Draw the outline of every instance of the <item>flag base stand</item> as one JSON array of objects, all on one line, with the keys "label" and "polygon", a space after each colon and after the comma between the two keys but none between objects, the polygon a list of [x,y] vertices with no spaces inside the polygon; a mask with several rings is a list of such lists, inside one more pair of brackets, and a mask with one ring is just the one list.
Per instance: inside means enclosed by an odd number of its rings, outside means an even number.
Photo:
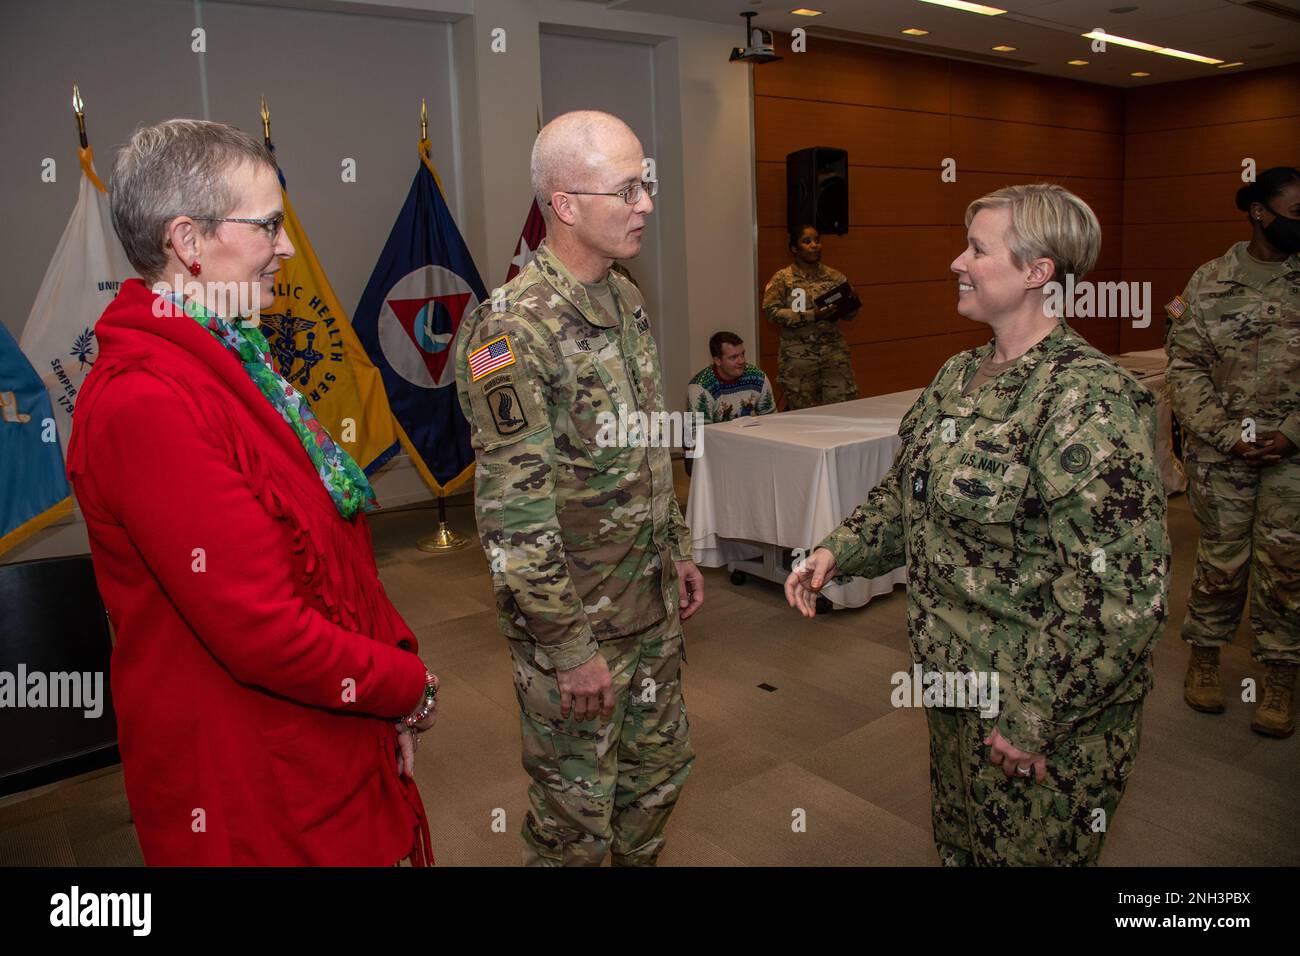
[{"label": "flag base stand", "polygon": [[447,527],[445,522],[440,522],[438,531],[432,535],[419,539],[417,546],[421,551],[436,553],[445,553],[461,549],[469,543],[467,538],[459,535]]},{"label": "flag base stand", "polygon": [[438,554],[447,553],[461,549],[469,543],[468,539],[458,534],[449,528],[446,521],[445,499],[442,495],[438,499],[439,523],[438,529],[433,535],[424,537],[417,541],[417,547],[422,551]]}]

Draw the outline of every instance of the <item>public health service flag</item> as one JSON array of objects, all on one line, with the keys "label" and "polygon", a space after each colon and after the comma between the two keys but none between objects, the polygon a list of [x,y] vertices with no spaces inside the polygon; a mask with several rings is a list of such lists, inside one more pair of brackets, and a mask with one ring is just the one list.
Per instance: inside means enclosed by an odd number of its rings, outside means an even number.
[{"label": "public health service flag", "polygon": [[44,385],[4,325],[0,323],[0,490],[0,555],[72,511],[72,502],[53,416],[52,403]]},{"label": "public health service flag", "polygon": [[303,395],[327,431],[369,475],[399,451],[399,440],[382,378],[365,353],[318,260],[286,193],[282,193],[285,213],[284,227],[297,252],[280,266],[276,279],[274,304],[261,314],[261,327],[280,373]]},{"label": "public health service flag", "polygon": [[45,275],[20,340],[21,347],[47,388],[64,449],[71,432],[71,417],[79,390],[98,353],[93,326],[119,290],[122,280],[135,275],[112,228],[105,189],[94,169],[92,148],[80,148],[81,175],[78,200]]},{"label": "public health service flag", "polygon": [[457,398],[452,344],[461,321],[486,297],[484,285],[445,202],[430,156],[431,142],[420,140],[421,163],[404,204],[354,314],[354,327],[371,360],[382,374],[392,411],[399,425],[402,442],[425,481],[439,495],[447,494],[472,474],[473,456],[468,427]]}]

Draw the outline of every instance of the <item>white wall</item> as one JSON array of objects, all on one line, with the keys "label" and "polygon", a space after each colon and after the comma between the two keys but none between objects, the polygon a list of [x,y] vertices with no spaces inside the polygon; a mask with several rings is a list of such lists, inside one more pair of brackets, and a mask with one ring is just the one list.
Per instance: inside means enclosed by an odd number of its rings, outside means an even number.
[{"label": "white wall", "polygon": [[[501,283],[531,198],[527,172],[542,90],[542,44],[559,35],[637,43],[650,58],[652,107],[661,192],[656,201],[658,329],[669,407],[681,407],[689,375],[707,363],[707,336],[725,326],[756,342],[752,104],[748,67],[727,63],[735,28],[675,18],[613,10],[581,0],[271,0],[243,4],[208,1],[199,8],[208,39],[206,82],[209,117],[257,130],[257,95],[265,90],[272,107],[273,133],[295,205],[345,308],[354,308],[415,172],[419,97],[428,97],[434,155],[454,213],[487,286]],[[75,198],[75,126],[68,107],[71,84],[79,81],[88,104],[88,125],[102,173],[136,124],[174,116],[202,116],[203,92],[196,56],[189,49],[195,6],[188,0],[6,0],[0,7],[0,121],[14,145],[0,153],[0,193],[10,226],[0,233],[0,300],[7,304],[3,319],[17,338]],[[29,559],[86,549],[80,527],[48,530],[0,561]],[[375,481],[379,497],[389,507],[428,497],[412,470],[398,461]],[[40,160],[47,155],[59,158],[60,181],[46,187],[39,183]],[[358,159],[358,183],[341,184],[338,165],[345,155]],[[490,51],[495,29],[505,29],[506,52]],[[607,85],[618,88],[625,78],[611,74]]]}]

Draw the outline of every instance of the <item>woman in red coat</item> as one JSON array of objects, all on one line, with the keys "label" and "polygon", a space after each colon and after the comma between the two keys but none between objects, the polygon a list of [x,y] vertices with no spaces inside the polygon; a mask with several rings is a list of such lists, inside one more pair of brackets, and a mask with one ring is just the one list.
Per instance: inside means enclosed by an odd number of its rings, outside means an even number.
[{"label": "woman in red coat", "polygon": [[175,119],[137,132],[115,163],[111,194],[113,222],[132,264],[147,281],[128,280],[95,327],[101,352],[76,404],[67,468],[88,527],[97,581],[117,634],[111,676],[126,790],[145,859],[150,865],[384,865],[432,862],[423,806],[412,776],[415,734],[433,725],[437,681],[416,655],[416,641],[380,585],[364,513],[376,505],[363,471],[321,427],[303,399],[274,369],[262,334],[239,319],[272,299],[275,271],[294,251],[283,229],[283,203],[273,160],[259,141],[229,126]]}]

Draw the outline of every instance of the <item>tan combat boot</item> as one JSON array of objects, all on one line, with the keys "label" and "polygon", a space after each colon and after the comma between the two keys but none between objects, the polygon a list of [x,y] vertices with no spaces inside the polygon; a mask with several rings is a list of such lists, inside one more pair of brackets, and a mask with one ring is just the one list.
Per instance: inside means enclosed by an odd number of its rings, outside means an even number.
[{"label": "tan combat boot", "polygon": [[1189,706],[1198,711],[1208,713],[1222,713],[1224,709],[1224,699],[1218,671],[1220,651],[1219,647],[1208,647],[1191,644],[1191,655],[1184,685],[1184,699]]},{"label": "tan combat boot", "polygon": [[1250,728],[1260,734],[1277,737],[1290,737],[1294,731],[1294,690],[1298,666],[1293,664],[1267,663],[1266,669],[1263,698],[1257,706]]}]

